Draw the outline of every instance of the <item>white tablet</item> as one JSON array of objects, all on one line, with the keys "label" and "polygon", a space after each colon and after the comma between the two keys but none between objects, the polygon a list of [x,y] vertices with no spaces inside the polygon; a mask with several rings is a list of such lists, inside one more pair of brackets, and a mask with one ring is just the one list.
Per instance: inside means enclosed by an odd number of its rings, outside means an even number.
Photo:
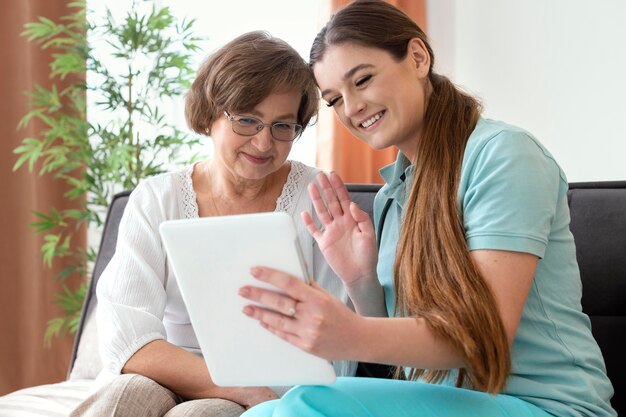
[{"label": "white tablet", "polygon": [[243,306],[252,303],[238,295],[238,289],[247,284],[276,289],[251,277],[249,269],[253,266],[266,266],[281,270],[303,279],[309,275],[302,257],[293,220],[288,214],[279,212],[264,213],[166,221],[159,226],[162,240],[175,275],[203,355],[214,383],[221,386],[271,386],[332,384],[335,380],[335,370],[329,362],[297,348],[261,327],[257,321],[242,313]]}]

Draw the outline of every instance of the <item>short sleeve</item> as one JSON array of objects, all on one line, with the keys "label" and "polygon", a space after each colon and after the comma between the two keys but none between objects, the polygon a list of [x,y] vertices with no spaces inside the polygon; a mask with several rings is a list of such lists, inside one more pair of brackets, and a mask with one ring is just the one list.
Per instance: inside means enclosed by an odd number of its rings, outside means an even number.
[{"label": "short sleeve", "polygon": [[547,246],[552,222],[555,216],[561,181],[561,170],[546,150],[529,135],[523,131],[503,130],[478,145],[464,164],[461,182],[463,192],[461,198],[463,221],[467,243],[470,250],[487,249],[504,250],[530,253],[542,258]]},{"label": "short sleeve", "polygon": [[167,298],[165,287],[166,261],[158,233],[158,226],[163,215],[156,197],[148,185],[140,184],[131,194],[120,223],[115,254],[103,272],[97,286],[98,307],[97,316],[100,350],[104,368],[109,374],[119,374],[127,361],[139,348],[154,340],[166,338],[166,332],[162,321]]}]

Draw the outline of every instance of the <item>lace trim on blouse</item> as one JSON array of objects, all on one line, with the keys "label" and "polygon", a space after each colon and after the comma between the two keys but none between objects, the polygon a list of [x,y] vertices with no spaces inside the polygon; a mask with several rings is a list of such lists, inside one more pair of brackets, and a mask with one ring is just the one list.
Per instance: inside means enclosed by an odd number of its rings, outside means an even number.
[{"label": "lace trim on blouse", "polygon": [[[291,168],[284,186],[280,195],[277,199],[275,211],[291,213],[294,209],[300,191],[303,185],[304,175],[306,167],[303,163],[296,161],[290,161]],[[193,188],[192,175],[195,163],[178,173],[182,190],[182,214],[184,219],[199,218],[199,213],[195,191]]]},{"label": "lace trim on blouse", "polygon": [[198,218],[200,216],[196,199],[196,194],[193,188],[192,175],[195,164],[194,164],[179,172],[180,183],[182,188],[182,214],[184,219]]}]

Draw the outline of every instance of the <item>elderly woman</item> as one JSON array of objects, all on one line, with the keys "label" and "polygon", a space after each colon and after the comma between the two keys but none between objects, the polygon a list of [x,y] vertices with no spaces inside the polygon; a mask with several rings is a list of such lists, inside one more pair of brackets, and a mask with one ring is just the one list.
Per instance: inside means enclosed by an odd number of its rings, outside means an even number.
[{"label": "elderly woman", "polygon": [[[101,278],[97,289],[100,348],[104,369],[99,378],[105,384],[74,411],[73,415],[222,416],[237,416],[253,405],[278,397],[283,391],[275,387],[221,387],[214,384],[203,359],[174,275],[159,238],[158,225],[165,220],[272,211],[283,211],[294,216],[307,264],[311,265],[319,284],[345,302],[347,298],[341,282],[325,262],[299,218],[299,213],[313,209],[306,187],[313,179],[318,170],[287,159],[293,144],[316,113],[318,104],[317,90],[306,63],[289,44],[262,32],[252,32],[238,37],[210,56],[202,65],[186,98],[185,114],[189,126],[198,133],[209,135],[214,145],[214,156],[181,171],[160,175],[143,181],[132,193],[120,226],[116,253]],[[337,361],[334,365],[338,375],[354,375],[355,363]]]}]

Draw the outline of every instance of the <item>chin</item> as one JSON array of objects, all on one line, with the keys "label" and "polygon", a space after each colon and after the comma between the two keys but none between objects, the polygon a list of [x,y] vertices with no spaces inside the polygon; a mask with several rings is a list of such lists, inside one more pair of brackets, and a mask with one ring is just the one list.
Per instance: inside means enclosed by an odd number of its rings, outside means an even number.
[{"label": "chin", "polygon": [[375,150],[381,150],[386,148],[390,146],[384,139],[380,138],[378,134],[372,135],[362,131],[361,130],[351,129],[351,133],[358,139],[362,142],[366,144],[370,147]]},{"label": "chin", "polygon": [[379,151],[386,149],[392,146],[389,142],[383,139],[363,138],[362,141],[364,142],[374,150]]}]

